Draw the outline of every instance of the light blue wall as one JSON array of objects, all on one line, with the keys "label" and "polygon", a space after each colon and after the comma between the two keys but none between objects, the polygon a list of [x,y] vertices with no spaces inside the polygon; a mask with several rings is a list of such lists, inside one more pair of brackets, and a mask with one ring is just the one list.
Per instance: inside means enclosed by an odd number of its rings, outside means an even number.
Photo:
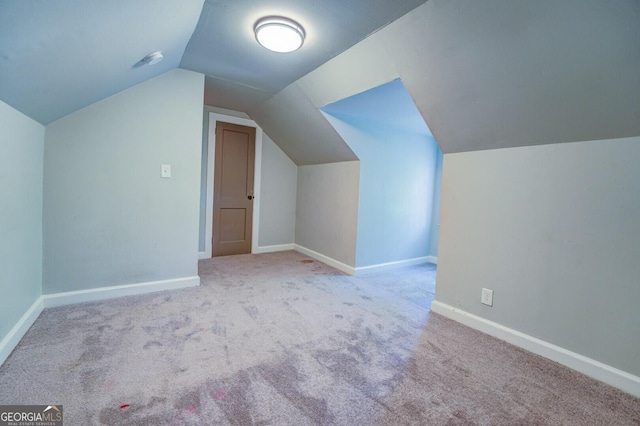
[{"label": "light blue wall", "polygon": [[360,175],[356,267],[363,267],[424,257],[430,255],[433,215],[433,206],[435,183],[435,174],[438,151],[437,145],[431,136],[405,132],[371,122],[351,120],[347,122],[328,115],[328,119],[360,159]]},{"label": "light blue wall", "polygon": [[0,341],[5,338],[11,329],[41,295],[42,275],[42,211],[44,127],[0,100],[0,294]]},{"label": "light blue wall", "polygon": [[327,118],[360,160],[360,176],[356,267],[365,267],[437,255],[440,185],[442,154],[430,131],[400,80],[395,80],[385,84],[326,106],[323,110]]},{"label": "light blue wall", "polygon": [[[191,277],[197,276],[202,119],[203,74],[177,69],[117,94],[52,123],[46,127],[43,219],[44,231],[43,294]],[[160,177],[161,164],[171,164],[172,177],[168,180]]]}]

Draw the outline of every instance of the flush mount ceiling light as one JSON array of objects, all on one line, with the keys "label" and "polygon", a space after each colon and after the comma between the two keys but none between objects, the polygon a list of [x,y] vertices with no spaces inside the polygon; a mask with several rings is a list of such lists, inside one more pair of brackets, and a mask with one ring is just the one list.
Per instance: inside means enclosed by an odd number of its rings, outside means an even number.
[{"label": "flush mount ceiling light", "polygon": [[164,59],[164,57],[161,51],[156,51],[147,55],[143,58],[142,58],[141,62],[147,65],[153,65],[158,63]]},{"label": "flush mount ceiling light", "polygon": [[305,38],[305,32],[301,25],[291,19],[280,17],[271,16],[265,17],[257,21],[254,27],[255,36],[257,41],[264,47],[270,50],[283,53],[295,51],[301,47]]}]

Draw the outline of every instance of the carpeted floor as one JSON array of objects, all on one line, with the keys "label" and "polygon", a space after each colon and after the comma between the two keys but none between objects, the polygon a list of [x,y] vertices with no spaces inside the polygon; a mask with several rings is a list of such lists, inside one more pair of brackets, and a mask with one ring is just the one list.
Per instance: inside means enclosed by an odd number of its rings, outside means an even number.
[{"label": "carpeted floor", "polygon": [[548,424],[555,425],[640,425],[640,400],[542,358],[429,312],[435,289],[435,266],[429,264],[352,278],[293,251],[256,255],[229,256],[200,262],[201,287],[45,310],[0,370],[0,404],[63,404],[66,425],[389,425]]}]

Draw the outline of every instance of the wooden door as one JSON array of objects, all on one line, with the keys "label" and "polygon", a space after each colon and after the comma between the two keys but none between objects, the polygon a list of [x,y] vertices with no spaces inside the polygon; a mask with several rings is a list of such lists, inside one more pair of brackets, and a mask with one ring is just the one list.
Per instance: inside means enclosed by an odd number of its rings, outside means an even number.
[{"label": "wooden door", "polygon": [[212,256],[216,256],[251,253],[252,236],[253,199],[255,143],[255,128],[221,122],[216,122],[216,135],[214,165],[213,239],[212,244]]}]

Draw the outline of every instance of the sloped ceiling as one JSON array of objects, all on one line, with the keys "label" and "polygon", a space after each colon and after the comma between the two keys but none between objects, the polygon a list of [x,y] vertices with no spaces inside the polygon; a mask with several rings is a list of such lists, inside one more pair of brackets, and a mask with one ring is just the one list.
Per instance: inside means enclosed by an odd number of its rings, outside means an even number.
[{"label": "sloped ceiling", "polygon": [[357,160],[357,157],[319,110],[313,104],[296,83],[292,84],[273,97],[256,108],[250,111],[250,115],[261,127],[297,165],[305,165]]},{"label": "sloped ceiling", "polygon": [[[212,105],[249,113],[296,163],[305,164],[352,159],[353,154],[329,128],[318,108],[400,77],[444,153],[527,145],[640,136],[640,1],[565,0],[561,2],[533,2],[526,0],[491,0],[480,2],[464,0],[373,0],[328,0],[324,2],[205,0],[151,0],[95,2],[84,0],[47,1],[29,0],[0,0],[0,99],[44,124],[133,85],[179,66],[207,74],[205,100]],[[259,16],[282,13],[300,19],[309,35],[304,48],[288,56],[264,51],[256,44],[250,29]],[[141,57],[154,50],[164,50],[166,60],[153,67],[135,67]]]},{"label": "sloped ceiling", "polygon": [[[48,123],[106,97],[180,66],[206,75],[206,98],[210,105],[245,111],[270,97],[308,72],[424,2],[425,0],[337,0],[312,1],[282,0],[115,0],[103,1],[81,0],[0,0],[0,99],[43,124]],[[307,36],[304,48],[290,54],[280,54],[268,51],[257,44],[253,34],[253,25],[261,16],[282,14],[299,20],[306,30]],[[154,66],[138,66],[144,56],[156,50],[164,52],[165,60]]]},{"label": "sloped ceiling", "polygon": [[[51,1],[33,0],[0,0],[0,99],[42,124],[46,124],[111,95],[178,67],[184,51],[198,21],[204,0],[120,0],[98,1],[76,0]],[[164,51],[165,60],[154,66],[141,67],[137,65],[144,56],[156,50]]]},{"label": "sloped ceiling", "polygon": [[[296,80],[421,4],[426,0],[333,0],[311,1],[287,0],[206,0],[200,19],[183,57],[180,67],[208,75],[205,97],[208,105],[226,108],[232,106],[242,111],[247,111],[263,100],[265,95],[273,96]],[[281,54],[268,51],[256,43],[252,27],[261,17],[273,15],[287,16],[297,20],[305,28],[306,38],[303,48],[290,54]],[[238,98],[236,92],[242,93]]]},{"label": "sloped ceiling", "polygon": [[400,77],[444,153],[502,148],[518,146],[640,136],[640,2],[629,0],[606,2],[595,0],[567,0],[560,2],[539,2],[500,0],[473,2],[462,0],[431,0],[374,34],[365,42],[355,46],[302,78],[297,83],[318,108],[366,89],[366,85],[381,84],[395,77]]},{"label": "sloped ceiling", "polygon": [[598,0],[570,0],[541,2],[498,0],[479,2],[453,0],[429,2],[387,27],[386,49],[398,69],[405,85],[445,153],[530,145],[627,137],[640,135],[640,2],[633,0],[604,1]]}]

